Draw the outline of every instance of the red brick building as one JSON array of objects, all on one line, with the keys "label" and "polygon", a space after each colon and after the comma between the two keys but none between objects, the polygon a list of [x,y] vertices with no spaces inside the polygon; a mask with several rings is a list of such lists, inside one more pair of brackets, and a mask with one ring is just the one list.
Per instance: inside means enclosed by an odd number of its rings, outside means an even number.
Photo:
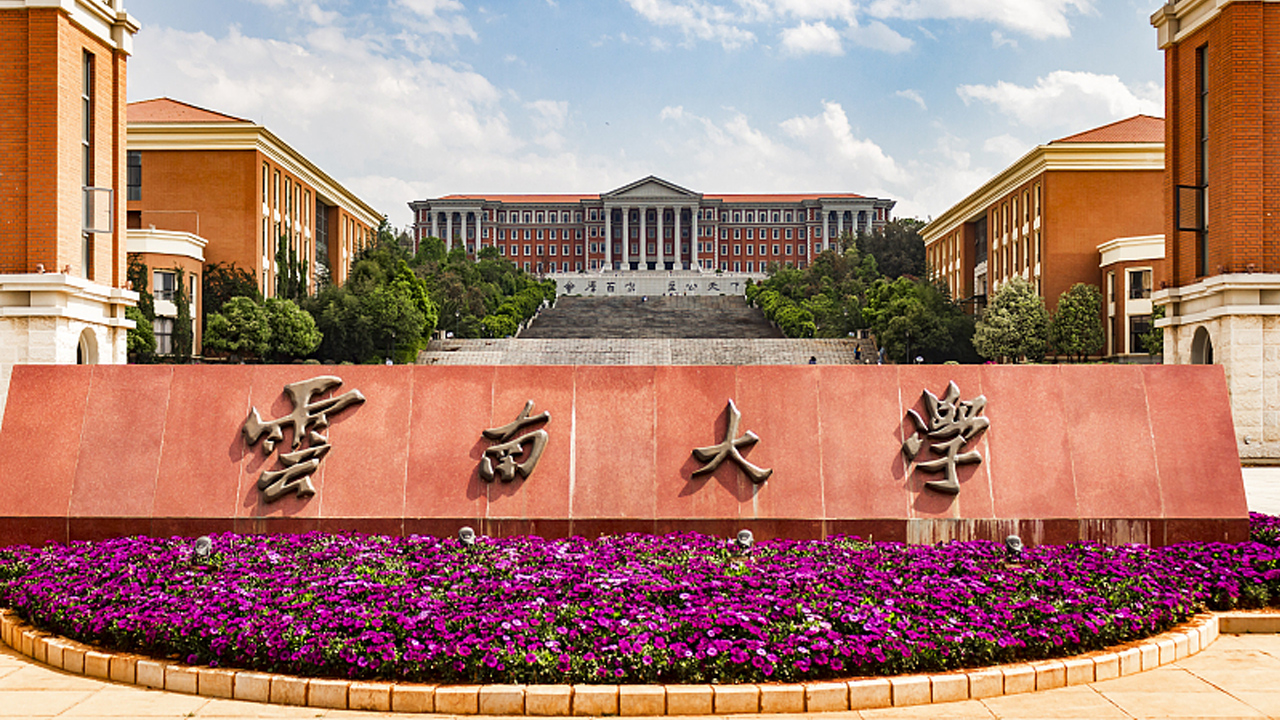
[{"label": "red brick building", "polygon": [[15,363],[124,363],[128,322],[123,315],[138,297],[124,288],[126,263],[124,230],[125,126],[127,62],[138,23],[123,9],[123,0],[0,0],[0,407],[7,392],[9,374]]},{"label": "red brick building", "polygon": [[309,282],[315,282],[317,267],[329,266],[334,283],[343,283],[354,251],[370,241],[382,215],[261,124],[165,98],[131,103],[128,108],[128,227],[137,230],[160,230],[189,233],[206,240],[204,262],[233,263],[255,276],[265,297],[274,296],[278,251],[285,242],[297,257],[307,262]]},{"label": "red brick building", "polygon": [[887,223],[895,201],[844,193],[705,195],[650,176],[612,191],[593,195],[454,195],[412,202],[415,240],[431,237],[444,238],[448,247],[464,243],[468,254],[489,245],[527,271],[539,274],[607,270],[630,271],[713,270],[762,274],[771,263],[803,267],[813,255],[833,245],[844,233],[868,232]]},{"label": "red brick building", "polygon": [[1164,122],[1158,118],[1140,115],[1039,145],[923,228],[927,264],[933,276],[947,285],[954,299],[969,301],[975,309],[984,306],[988,295],[1014,277],[1022,277],[1035,287],[1052,313],[1060,295],[1076,283],[1092,284],[1102,291],[1107,356],[1146,355],[1135,338],[1150,326],[1152,284],[1163,277],[1163,204]]},{"label": "red brick building", "polygon": [[1156,293],[1155,302],[1165,308],[1165,363],[1218,363],[1224,367],[1232,400],[1239,449],[1242,459],[1280,460],[1280,358],[1274,349],[1280,346],[1280,124],[1280,3],[1232,0],[1181,0],[1167,4],[1150,18],[1165,56],[1167,132],[1164,196],[1169,272],[1166,287]]}]

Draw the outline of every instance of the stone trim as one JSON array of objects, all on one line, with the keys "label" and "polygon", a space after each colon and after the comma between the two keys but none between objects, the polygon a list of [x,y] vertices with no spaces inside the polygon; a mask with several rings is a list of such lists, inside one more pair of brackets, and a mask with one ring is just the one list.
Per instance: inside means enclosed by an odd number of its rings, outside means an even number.
[{"label": "stone trim", "polygon": [[0,610],[0,639],[19,653],[58,669],[116,682],[210,697],[334,709],[465,715],[542,715],[551,716],[760,714],[845,711],[930,704],[1025,693],[1084,684],[1147,671],[1194,655],[1215,641],[1220,633],[1280,633],[1280,613],[1207,613],[1161,635],[1121,647],[1070,658],[1029,662],[948,673],[862,678],[794,684],[723,685],[444,685],[304,678],[250,671],[198,667],[126,653],[111,653],[40,631],[22,622],[12,610]]}]

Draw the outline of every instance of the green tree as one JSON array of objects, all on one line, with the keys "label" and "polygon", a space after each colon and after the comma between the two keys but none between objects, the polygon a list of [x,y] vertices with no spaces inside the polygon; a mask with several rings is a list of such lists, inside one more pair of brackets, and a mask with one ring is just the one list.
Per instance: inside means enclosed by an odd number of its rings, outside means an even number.
[{"label": "green tree", "polygon": [[175,266],[173,270],[175,277],[174,303],[176,310],[173,329],[172,342],[173,356],[181,360],[189,360],[193,352],[194,340],[194,333],[193,320],[190,310],[191,301],[188,293],[185,272],[182,268]]},{"label": "green tree", "polygon": [[266,309],[251,297],[235,297],[224,304],[221,312],[210,315],[206,323],[204,344],[206,351],[224,353],[241,358],[263,358],[270,350],[271,330]]},{"label": "green tree", "polygon": [[953,303],[945,291],[933,284],[905,276],[893,280],[882,278],[873,283],[867,294],[867,305],[864,314],[887,358],[897,362],[911,362],[918,356],[931,364],[948,361],[973,362],[977,359],[972,347],[973,321],[959,306]]},{"label": "green tree", "polygon": [[996,360],[1017,361],[1023,359],[1030,361],[1042,360],[1048,348],[1050,319],[1043,302],[1031,284],[1022,278],[1015,277],[997,290],[982,317],[977,323],[973,343],[975,348],[983,357]]},{"label": "green tree", "polygon": [[874,258],[881,273],[886,277],[892,279],[907,275],[918,277],[923,277],[925,273],[925,244],[919,232],[926,223],[914,218],[899,218],[890,221],[870,234],[860,233],[855,241],[859,251]]},{"label": "green tree", "polygon": [[154,302],[153,295],[149,292],[150,270],[138,255],[129,254],[126,276],[130,286],[134,291],[139,293],[138,309],[149,322],[154,321]]},{"label": "green tree", "polygon": [[1154,306],[1151,318],[1151,322],[1149,330],[1142,337],[1143,346],[1148,354],[1154,356],[1163,354],[1164,346],[1164,328],[1156,327],[1156,321],[1165,317],[1165,306]]},{"label": "green tree", "polygon": [[127,307],[126,312],[126,318],[135,322],[135,327],[128,329],[126,342],[127,352],[133,362],[146,362],[155,354],[156,343],[152,321],[146,317],[138,307]]},{"label": "green tree", "polygon": [[257,282],[251,273],[233,264],[218,263],[205,264],[202,278],[203,298],[202,313],[206,318],[213,313],[220,312],[223,305],[233,297],[248,297],[260,302],[261,296]]},{"label": "green tree", "polygon": [[298,300],[309,295],[306,278],[308,267],[308,261],[299,258],[296,251],[287,235],[280,235],[275,261],[277,266],[277,279],[276,296],[294,300]]},{"label": "green tree", "polygon": [[1059,297],[1057,308],[1050,325],[1050,339],[1057,352],[1079,360],[1102,351],[1105,340],[1101,317],[1101,292],[1096,286],[1084,283],[1076,283]]},{"label": "green tree", "polygon": [[270,330],[269,353],[274,359],[283,360],[306,357],[320,345],[322,336],[313,317],[291,300],[280,298],[270,298],[265,301],[265,309]]}]

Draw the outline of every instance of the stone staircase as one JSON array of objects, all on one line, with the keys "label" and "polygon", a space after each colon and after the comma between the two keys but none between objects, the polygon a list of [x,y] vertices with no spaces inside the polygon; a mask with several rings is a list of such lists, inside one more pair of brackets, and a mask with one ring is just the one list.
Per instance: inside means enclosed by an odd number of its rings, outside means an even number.
[{"label": "stone staircase", "polygon": [[768,365],[807,364],[811,358],[820,364],[856,364],[860,348],[862,363],[876,362],[874,342],[862,338],[801,340],[788,339],[740,296],[653,296],[645,297],[561,297],[553,308],[544,310],[514,339],[436,339],[419,355],[418,364],[465,365]]}]

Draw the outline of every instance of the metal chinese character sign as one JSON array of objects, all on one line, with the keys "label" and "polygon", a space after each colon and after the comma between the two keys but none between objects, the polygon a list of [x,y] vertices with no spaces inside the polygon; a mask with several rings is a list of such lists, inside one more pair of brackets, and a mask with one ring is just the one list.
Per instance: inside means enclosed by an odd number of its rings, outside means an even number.
[{"label": "metal chinese character sign", "polygon": [[741,414],[732,400],[728,401],[729,420],[724,441],[717,445],[694,449],[692,453],[694,457],[705,465],[692,473],[694,476],[715,471],[726,458],[732,459],[743,471],[753,483],[760,484],[765,482],[771,475],[774,470],[761,468],[751,463],[741,455],[739,448],[750,447],[760,440],[753,431],[747,431],[742,437],[736,437],[741,419]]},{"label": "metal chinese character sign", "polygon": [[903,444],[903,452],[908,461],[915,460],[923,445],[921,432],[931,441],[930,450],[942,458],[917,463],[916,467],[927,472],[945,472],[945,479],[926,481],[925,487],[942,493],[956,495],[960,489],[956,469],[959,464],[977,464],[983,461],[978,451],[959,452],[967,443],[989,426],[989,419],[980,416],[985,407],[986,397],[981,395],[970,401],[959,401],[960,391],[955,382],[950,382],[945,396],[941,400],[926,389],[922,395],[929,417],[927,422],[913,410],[907,410],[908,415],[917,429]]},{"label": "metal chinese character sign", "polygon": [[[529,400],[516,420],[504,426],[483,430],[484,437],[500,443],[485,450],[480,469],[480,477],[487,482],[493,482],[496,476],[506,483],[513,482],[517,474],[526,479],[533,473],[550,437],[544,428],[517,436],[525,427],[550,420],[549,412],[545,411],[536,416],[530,417],[534,402]],[[524,462],[516,462],[523,455]]]},{"label": "metal chinese character sign", "polygon": [[262,421],[256,407],[252,407],[242,427],[243,436],[250,448],[262,438],[263,455],[269,455],[283,438],[283,427],[290,426],[292,430],[292,451],[278,456],[283,468],[275,471],[264,470],[257,483],[266,502],[272,502],[291,492],[296,492],[298,497],[309,497],[317,492],[310,479],[331,446],[323,433],[329,425],[328,415],[365,401],[365,397],[357,390],[323,400],[313,401],[314,398],[342,384],[342,379],[331,376],[321,376],[306,381],[285,385],[284,392],[291,400],[294,409],[289,415],[267,422]]}]

